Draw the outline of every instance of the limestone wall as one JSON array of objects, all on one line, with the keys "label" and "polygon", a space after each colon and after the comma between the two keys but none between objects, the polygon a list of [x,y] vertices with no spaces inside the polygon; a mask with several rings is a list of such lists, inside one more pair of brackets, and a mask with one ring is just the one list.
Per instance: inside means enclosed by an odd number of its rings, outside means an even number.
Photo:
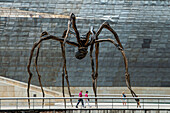
[{"label": "limestone wall", "polygon": [[[160,0],[156,1],[144,0],[82,0],[38,0],[0,0],[0,12],[1,10],[0,24],[0,75],[21,81],[26,82],[28,81],[28,74],[26,68],[31,49],[34,43],[39,40],[39,37],[42,31],[47,31],[52,35],[61,37],[63,32],[67,27],[68,16],[71,11],[77,16],[77,27],[81,34],[87,33],[91,25],[95,27],[95,32],[106,19],[110,23],[111,27],[117,32],[124,47],[129,64],[129,72],[131,75],[132,86],[139,87],[168,87],[170,82],[169,76],[170,70],[170,52],[169,48],[170,36],[170,9],[168,0]],[[99,67],[98,87],[126,87],[125,82],[123,58],[120,53],[112,44],[104,43],[100,44]],[[61,80],[62,60],[60,43],[55,41],[45,41],[42,45],[40,52],[38,64],[40,72],[42,76],[42,82],[43,86],[50,87],[61,86]],[[67,44],[67,63],[70,85],[74,87],[92,87],[91,72],[89,53],[86,58],[80,61],[73,56],[77,49]],[[103,30],[99,38],[114,38],[111,33],[106,30]],[[31,82],[32,84],[39,85],[37,76],[35,72],[35,68],[31,68],[34,76]],[[62,18],[54,15],[65,15]],[[74,40],[76,41],[74,36],[69,40]],[[31,64],[34,65],[34,60]]]}]

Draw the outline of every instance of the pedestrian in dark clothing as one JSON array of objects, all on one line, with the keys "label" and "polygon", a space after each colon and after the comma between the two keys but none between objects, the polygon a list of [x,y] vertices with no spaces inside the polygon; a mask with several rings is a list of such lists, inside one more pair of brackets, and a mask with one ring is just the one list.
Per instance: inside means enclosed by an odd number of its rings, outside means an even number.
[{"label": "pedestrian in dark clothing", "polygon": [[[81,99],[78,99],[78,103],[77,103],[76,107],[77,109],[79,104],[81,101],[83,108],[84,106],[84,104],[83,99],[79,98]],[[82,97],[82,92],[84,91],[80,91],[79,96],[80,97]]]},{"label": "pedestrian in dark clothing", "polygon": [[[141,109],[140,100],[139,99],[135,99],[137,103],[137,108],[140,107]],[[138,96],[137,95],[137,97],[138,97]]]}]

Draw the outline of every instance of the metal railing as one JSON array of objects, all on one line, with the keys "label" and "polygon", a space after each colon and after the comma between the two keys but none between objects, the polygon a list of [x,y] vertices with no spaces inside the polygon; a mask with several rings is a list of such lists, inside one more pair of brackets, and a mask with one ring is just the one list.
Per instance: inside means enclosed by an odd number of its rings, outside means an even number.
[{"label": "metal railing", "polygon": [[[170,95],[160,94],[138,94],[139,97],[170,97]],[[119,97],[123,94],[98,94],[97,97]],[[72,97],[77,97],[80,95],[78,94],[72,94]],[[91,97],[95,97],[95,95],[93,94],[87,94]],[[133,96],[130,94],[126,94],[126,96],[131,97]]]},{"label": "metal railing", "polygon": [[[83,101],[85,101],[85,99],[90,99],[90,106],[86,105],[86,108],[82,106],[82,103],[79,104],[78,108],[75,107],[80,97],[44,97],[46,98],[40,97],[29,97],[31,98],[25,97],[3,97],[5,98],[0,98],[0,110],[15,110],[34,109],[114,109],[129,109],[141,109],[166,110],[170,110],[170,97],[128,97],[124,98],[120,97],[87,97],[82,97]],[[135,99],[139,99],[140,101],[140,106],[137,108],[137,104],[135,100]],[[28,99],[30,99],[30,108],[28,105]],[[71,105],[70,100],[71,98],[74,106]],[[126,105],[123,105],[122,101],[126,101]],[[95,99],[97,99],[97,107],[95,104]],[[65,107],[64,100],[66,100],[66,105]],[[43,98],[44,100],[44,105],[43,102]]]}]

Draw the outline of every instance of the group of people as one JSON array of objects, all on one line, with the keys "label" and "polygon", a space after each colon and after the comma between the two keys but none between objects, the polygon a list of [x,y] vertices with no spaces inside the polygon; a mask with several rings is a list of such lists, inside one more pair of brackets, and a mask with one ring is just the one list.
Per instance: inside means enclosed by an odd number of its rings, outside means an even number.
[{"label": "group of people", "polygon": [[[126,98],[125,100],[126,96],[124,91],[123,90],[121,97],[123,98],[122,101],[123,105],[126,105]],[[139,99],[135,99],[137,103],[137,108],[140,107],[141,109],[140,100]],[[137,97],[138,97],[138,96],[137,95]]]},{"label": "group of people", "polygon": [[[84,103],[82,98],[80,98],[79,100],[78,98],[78,102],[76,106],[77,109],[80,102],[81,102],[83,107],[86,108],[86,103],[88,103],[88,106],[91,107],[89,103],[89,99],[85,99]],[[81,90],[79,94],[79,97],[83,97],[82,92],[84,91]],[[86,91],[85,97],[88,97],[88,91]]]},{"label": "group of people", "polygon": [[[91,107],[89,103],[89,99],[85,99],[85,100],[84,102],[82,98],[79,98],[76,106],[77,109],[80,102],[81,102],[83,107],[86,108],[86,104],[88,103],[88,106]],[[124,91],[123,91],[121,96],[123,99],[122,98],[123,107],[125,105],[126,107],[126,95]],[[140,107],[141,109],[140,100],[139,99],[135,99],[137,103],[137,108]],[[83,93],[82,89],[79,94],[79,97],[83,97],[82,91]],[[88,97],[88,91],[86,91],[85,97]],[[138,97],[138,96],[137,95],[137,97]]]}]

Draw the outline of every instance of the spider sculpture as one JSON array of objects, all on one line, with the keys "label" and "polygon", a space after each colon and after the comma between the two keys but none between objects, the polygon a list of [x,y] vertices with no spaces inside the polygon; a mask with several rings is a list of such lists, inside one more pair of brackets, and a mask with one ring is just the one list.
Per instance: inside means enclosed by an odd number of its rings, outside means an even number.
[{"label": "spider sculpture", "polygon": [[[93,27],[84,35],[80,36],[76,26],[76,18],[74,14],[72,12],[68,21],[68,26],[67,30],[64,31],[62,38],[50,35],[46,32],[46,31],[41,34],[41,39],[33,45],[29,59],[29,62],[27,68],[29,75],[28,85],[27,92],[29,98],[29,92],[31,79],[33,74],[32,74],[30,70],[31,62],[35,48],[38,46],[38,47],[35,60],[35,64],[37,75],[38,73],[39,82],[42,92],[44,98],[45,94],[41,83],[41,76],[38,70],[37,65],[38,56],[39,54],[40,44],[44,41],[52,39],[53,40],[59,41],[61,45],[63,61],[62,74],[62,87],[63,97],[65,97],[64,90],[64,76],[66,78],[69,94],[71,98],[71,94],[69,84],[68,75],[66,67],[66,61],[65,48],[65,44],[68,44],[74,46],[78,48],[78,50],[75,54],[75,56],[76,58],[81,60],[82,59],[87,55],[88,51],[87,51],[89,46],[90,48],[90,54],[91,62],[92,74],[91,74],[93,85],[93,90],[96,98],[97,96],[97,88],[98,68],[98,63],[99,47],[99,43],[104,42],[110,42],[115,45],[115,46],[121,53],[123,57],[125,66],[125,74],[126,82],[127,86],[131,93],[133,97],[137,97],[137,96],[133,90],[131,89],[130,80],[130,76],[128,72],[128,64],[123,47],[116,32],[111,28],[108,22],[104,22],[100,27],[96,33],[93,28]],[[109,39],[99,39],[98,37],[101,32],[104,28],[110,31],[114,36],[116,40],[116,43],[113,39],[107,38]],[[68,40],[67,39],[69,33],[71,34],[75,34],[76,36],[77,42],[73,42]],[[95,45],[95,57],[96,69],[94,66],[94,61],[92,55],[94,47]],[[71,25],[74,30],[74,32],[70,30]],[[95,103],[97,106],[97,99],[95,99]],[[30,100],[28,100],[29,104],[30,106]],[[71,103],[72,105],[72,101],[71,99]],[[44,99],[43,102],[44,104]]]}]

